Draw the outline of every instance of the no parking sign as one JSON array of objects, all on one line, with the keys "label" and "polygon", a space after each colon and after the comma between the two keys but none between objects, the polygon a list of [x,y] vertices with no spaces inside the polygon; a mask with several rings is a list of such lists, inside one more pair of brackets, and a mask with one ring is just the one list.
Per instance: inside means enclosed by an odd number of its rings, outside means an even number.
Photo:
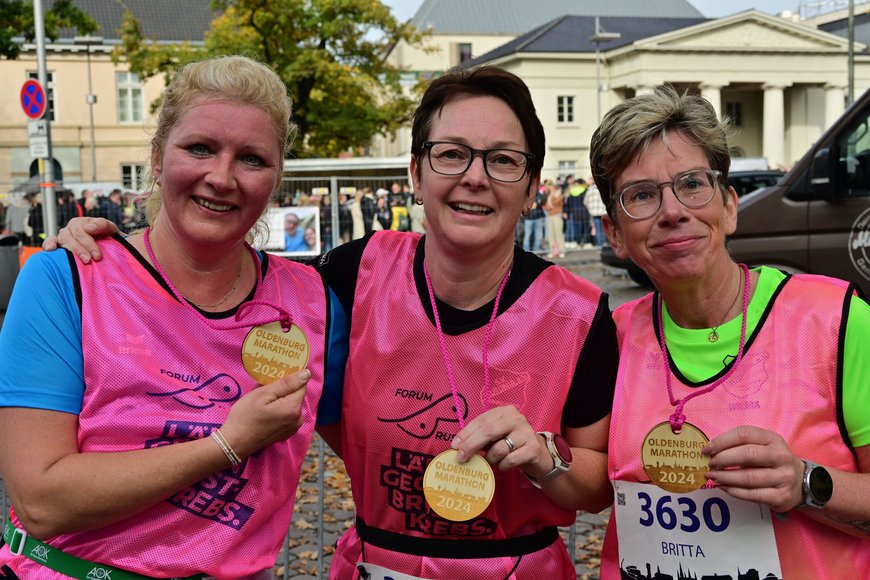
[{"label": "no parking sign", "polygon": [[26,115],[33,119],[39,119],[44,115],[47,102],[45,92],[43,88],[37,80],[29,80],[24,83],[21,92],[20,99],[22,107]]}]

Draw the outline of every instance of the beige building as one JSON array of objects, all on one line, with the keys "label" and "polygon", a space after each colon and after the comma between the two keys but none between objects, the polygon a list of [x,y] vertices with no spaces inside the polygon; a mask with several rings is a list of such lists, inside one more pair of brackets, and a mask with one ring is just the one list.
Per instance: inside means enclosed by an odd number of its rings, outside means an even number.
[{"label": "beige building", "polygon": [[[599,19],[602,29],[622,35],[608,44],[613,48],[601,47],[599,79],[596,83],[595,49],[588,40],[594,31],[594,18],[564,17],[544,34],[523,36],[474,61],[501,66],[518,74],[529,84],[548,136],[548,158],[545,165],[549,177],[570,172],[588,175],[588,144],[598,121],[598,84],[602,113],[620,101],[667,82],[683,90],[699,91],[724,115],[729,115],[736,132],[733,155],[768,158],[769,165],[787,167],[797,160],[846,107],[848,75],[848,40],[810,26],[756,11],[748,11],[728,17],[704,21],[652,35],[647,34],[665,19]],[[870,60],[863,45],[858,45],[855,63],[856,95],[870,86]]]},{"label": "beige building", "polygon": [[[136,76],[113,64],[109,58],[110,47],[90,47],[90,73],[96,101],[93,105],[93,153],[91,147],[91,107],[87,104],[88,86],[88,58],[86,46],[52,45],[47,50],[48,95],[52,106],[51,132],[52,154],[61,170],[63,182],[116,182],[132,189],[142,189],[149,137],[149,103],[159,96],[163,86],[161,76],[142,83]],[[0,61],[7,87],[0,102],[0,183],[8,184],[26,181],[36,169],[36,160],[30,155],[27,125],[28,119],[19,102],[20,88],[26,80],[37,77],[37,63],[34,57],[28,54],[15,61]]]}]

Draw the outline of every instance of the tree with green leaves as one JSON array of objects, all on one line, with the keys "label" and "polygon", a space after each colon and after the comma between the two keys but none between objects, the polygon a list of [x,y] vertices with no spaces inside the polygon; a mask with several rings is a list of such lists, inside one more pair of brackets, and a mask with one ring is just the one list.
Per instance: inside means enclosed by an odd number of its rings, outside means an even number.
[{"label": "tree with green leaves", "polygon": [[[9,59],[15,59],[19,56],[22,46],[14,38],[23,38],[28,42],[33,42],[35,38],[34,19],[34,10],[32,0],[0,0],[0,56]],[[84,35],[97,31],[99,26],[91,17],[74,6],[72,0],[56,0],[44,14],[44,24],[45,36],[52,41],[58,37],[58,29],[73,28]]]},{"label": "tree with green leaves", "polygon": [[129,62],[130,70],[145,78],[161,73],[168,77],[181,64],[202,57],[226,54],[243,54],[257,58],[271,65],[286,83],[294,108],[294,121],[299,125],[300,137],[293,149],[299,157],[333,157],[345,151],[356,151],[368,145],[375,134],[389,135],[409,122],[416,100],[416,94],[406,95],[400,84],[401,72],[385,60],[388,50],[400,41],[419,46],[425,37],[409,24],[397,22],[390,10],[378,0],[213,0],[213,6],[222,13],[213,21],[202,48],[187,44],[168,46],[146,41],[142,36],[135,18],[128,13],[122,28],[122,42],[114,58]]}]

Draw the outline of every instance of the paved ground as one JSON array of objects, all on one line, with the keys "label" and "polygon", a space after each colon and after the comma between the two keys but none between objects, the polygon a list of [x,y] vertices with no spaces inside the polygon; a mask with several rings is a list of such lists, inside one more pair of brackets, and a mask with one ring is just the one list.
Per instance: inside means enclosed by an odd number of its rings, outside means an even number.
[{"label": "paved ground", "polygon": [[[326,448],[324,466],[323,528],[319,526],[320,508],[319,485],[319,441],[316,436],[303,470],[286,554],[282,553],[275,569],[276,577],[288,579],[326,578],[333,547],[338,537],[353,521],[353,503],[350,495],[349,482],[341,462]],[[585,277],[609,293],[611,308],[645,294],[647,290],[637,287],[623,272],[602,267],[597,250],[569,250],[566,257],[555,261],[573,272]],[[599,559],[607,516],[606,512],[602,514],[579,513],[574,529],[561,530],[569,548],[573,545],[578,580],[597,580]],[[324,545],[322,562],[319,557],[318,545]],[[0,480],[0,503],[2,503],[2,480]],[[0,325],[2,325],[4,312],[0,310]]]}]

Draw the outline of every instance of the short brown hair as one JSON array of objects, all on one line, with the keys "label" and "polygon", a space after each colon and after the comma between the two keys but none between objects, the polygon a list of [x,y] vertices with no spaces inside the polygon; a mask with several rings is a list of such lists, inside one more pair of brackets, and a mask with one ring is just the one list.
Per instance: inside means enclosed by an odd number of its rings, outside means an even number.
[{"label": "short brown hair", "polygon": [[719,119],[713,106],[702,96],[686,92],[681,95],[670,85],[657,86],[652,93],[640,95],[622,102],[607,113],[592,137],[590,151],[590,161],[593,177],[609,214],[613,219],[614,195],[613,187],[619,175],[633,161],[637,154],[644,151],[653,140],[660,138],[667,144],[668,132],[679,132],[703,149],[711,168],[722,172],[723,197],[727,188],[727,180],[730,163],[727,121]]},{"label": "short brown hair", "polygon": [[428,139],[434,117],[448,101],[459,95],[492,96],[504,101],[516,115],[522,127],[529,151],[535,158],[529,162],[528,173],[531,178],[539,178],[545,155],[545,138],[543,126],[537,115],[528,87],[517,75],[496,67],[484,66],[475,68],[453,68],[430,84],[413,116],[411,152],[419,161],[424,151],[423,146]]}]

